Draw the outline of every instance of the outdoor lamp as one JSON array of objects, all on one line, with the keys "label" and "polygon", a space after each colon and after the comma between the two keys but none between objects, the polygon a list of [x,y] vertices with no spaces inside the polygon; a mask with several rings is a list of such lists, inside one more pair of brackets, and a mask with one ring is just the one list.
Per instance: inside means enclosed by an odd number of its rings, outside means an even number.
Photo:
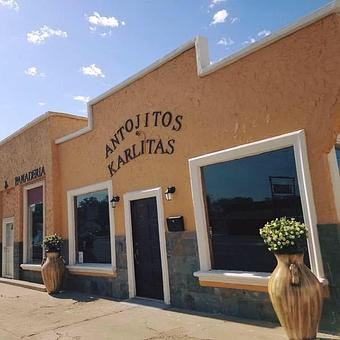
[{"label": "outdoor lamp", "polygon": [[7,190],[9,186],[7,180],[5,180],[4,185],[4,189]]},{"label": "outdoor lamp", "polygon": [[169,187],[168,187],[165,192],[165,197],[167,201],[171,201],[174,193],[176,192],[176,188],[173,186]]},{"label": "outdoor lamp", "polygon": [[112,206],[112,208],[115,208],[120,200],[120,197],[118,196],[113,196],[110,202]]}]

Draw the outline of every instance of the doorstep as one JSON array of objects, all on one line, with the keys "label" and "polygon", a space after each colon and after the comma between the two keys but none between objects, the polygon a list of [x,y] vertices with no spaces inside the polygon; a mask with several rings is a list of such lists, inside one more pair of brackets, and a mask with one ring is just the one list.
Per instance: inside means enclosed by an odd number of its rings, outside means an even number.
[{"label": "doorstep", "polygon": [[9,285],[18,286],[24,288],[26,288],[42,292],[46,292],[46,289],[44,285],[36,283],[20,280],[10,279],[4,278],[0,278],[0,283],[9,284]]}]

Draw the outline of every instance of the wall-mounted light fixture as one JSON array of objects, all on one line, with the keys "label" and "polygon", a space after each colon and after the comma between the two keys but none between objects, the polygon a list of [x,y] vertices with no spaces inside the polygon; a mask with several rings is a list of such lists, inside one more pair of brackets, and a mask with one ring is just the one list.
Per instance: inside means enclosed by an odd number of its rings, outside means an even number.
[{"label": "wall-mounted light fixture", "polygon": [[176,191],[176,188],[173,186],[169,187],[168,187],[165,192],[164,195],[165,193],[165,197],[167,201],[171,201],[173,197],[173,195]]},{"label": "wall-mounted light fixture", "polygon": [[113,196],[110,202],[112,206],[112,208],[115,208],[120,200],[120,197],[118,196]]},{"label": "wall-mounted light fixture", "polygon": [[7,180],[5,180],[4,185],[4,189],[7,190],[9,186]]}]

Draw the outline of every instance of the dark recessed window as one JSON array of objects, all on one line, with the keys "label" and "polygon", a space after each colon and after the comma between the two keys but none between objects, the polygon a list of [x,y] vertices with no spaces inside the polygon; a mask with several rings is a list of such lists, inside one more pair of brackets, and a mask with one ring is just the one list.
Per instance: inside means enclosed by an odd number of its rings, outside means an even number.
[{"label": "dark recessed window", "polygon": [[42,252],[43,230],[43,187],[41,186],[27,191],[27,199],[28,205],[27,209],[28,213],[28,220],[27,227],[28,225],[27,244],[27,263],[34,264],[40,264],[42,260]]},{"label": "dark recessed window", "polygon": [[335,150],[336,152],[336,153],[337,162],[338,166],[340,172],[340,146],[336,146]]},{"label": "dark recessed window", "polygon": [[103,190],[74,197],[75,207],[76,253],[77,261],[79,263],[111,263],[110,229],[109,216],[109,209],[108,194],[107,190]]},{"label": "dark recessed window", "polygon": [[280,216],[295,217],[298,221],[303,221],[303,217],[296,170],[293,147],[264,153],[257,155],[206,166],[202,168],[203,185],[205,193],[209,236],[211,249],[212,269],[270,272],[275,268],[276,262],[275,257],[268,251],[259,235],[259,229],[268,221]]}]

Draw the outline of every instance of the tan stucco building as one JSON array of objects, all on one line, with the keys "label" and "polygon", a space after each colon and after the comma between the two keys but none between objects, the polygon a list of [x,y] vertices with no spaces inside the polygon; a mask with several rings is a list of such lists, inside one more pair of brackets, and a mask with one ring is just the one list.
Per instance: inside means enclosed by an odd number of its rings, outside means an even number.
[{"label": "tan stucco building", "polygon": [[[289,27],[215,64],[210,64],[206,39],[198,37],[89,103],[88,119],[66,114],[48,112],[0,143],[0,216],[3,222],[2,234],[2,276],[40,282],[40,262],[43,255],[40,245],[43,235],[58,233],[64,238],[64,256],[68,265],[65,287],[120,298],[138,296],[159,299],[178,307],[272,321],[275,317],[267,293],[268,278],[275,265],[274,257],[265,248],[259,238],[258,229],[267,220],[282,216],[290,216],[304,221],[309,229],[308,253],[306,260],[311,269],[328,288],[331,294],[324,307],[322,328],[340,330],[340,184],[336,144],[340,129],[340,28],[339,7],[337,2]],[[176,188],[171,200],[167,200],[164,194],[168,187]]]}]

